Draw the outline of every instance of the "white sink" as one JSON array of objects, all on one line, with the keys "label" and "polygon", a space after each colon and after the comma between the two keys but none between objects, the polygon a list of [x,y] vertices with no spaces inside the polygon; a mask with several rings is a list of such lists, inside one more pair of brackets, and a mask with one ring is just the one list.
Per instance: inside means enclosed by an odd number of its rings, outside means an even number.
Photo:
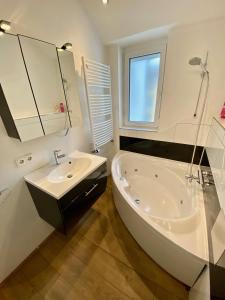
[{"label": "white sink", "polygon": [[59,199],[67,193],[73,188],[77,185],[100,166],[105,163],[107,159],[103,157],[76,151],[68,155],[67,161],[57,166],[57,165],[48,164],[36,170],[29,174],[24,177],[27,182],[45,192],[57,199]]},{"label": "white sink", "polygon": [[47,175],[47,180],[53,183],[58,183],[70,180],[77,176],[81,176],[84,171],[89,167],[91,163],[91,159],[89,158],[82,157],[78,158],[72,158],[66,162],[58,166],[50,172],[48,176]]}]

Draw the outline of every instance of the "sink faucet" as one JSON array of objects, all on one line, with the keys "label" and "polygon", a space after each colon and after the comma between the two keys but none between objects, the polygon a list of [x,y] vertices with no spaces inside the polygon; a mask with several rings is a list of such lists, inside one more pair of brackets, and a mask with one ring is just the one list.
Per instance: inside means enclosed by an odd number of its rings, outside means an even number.
[{"label": "sink faucet", "polygon": [[55,150],[53,151],[56,164],[59,165],[60,163],[59,159],[63,158],[67,155],[63,154],[59,155],[59,153],[62,151],[60,150]]}]

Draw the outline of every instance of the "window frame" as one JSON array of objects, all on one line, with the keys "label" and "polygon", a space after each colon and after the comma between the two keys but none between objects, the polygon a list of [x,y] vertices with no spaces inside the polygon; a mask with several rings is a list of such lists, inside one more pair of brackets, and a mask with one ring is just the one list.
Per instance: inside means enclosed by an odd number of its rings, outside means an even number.
[{"label": "window frame", "polygon": [[[138,46],[125,48],[123,52],[123,83],[124,81],[123,88],[123,99],[121,120],[121,124],[120,128],[123,129],[144,130],[151,131],[157,131],[159,124],[160,111],[161,105],[163,86],[164,77],[165,61],[167,41],[164,38],[159,40],[153,40],[147,44],[146,43]],[[132,58],[142,57],[159,53],[160,53],[160,66],[159,77],[156,102],[155,117],[153,122],[129,121],[130,97],[130,62]]]}]

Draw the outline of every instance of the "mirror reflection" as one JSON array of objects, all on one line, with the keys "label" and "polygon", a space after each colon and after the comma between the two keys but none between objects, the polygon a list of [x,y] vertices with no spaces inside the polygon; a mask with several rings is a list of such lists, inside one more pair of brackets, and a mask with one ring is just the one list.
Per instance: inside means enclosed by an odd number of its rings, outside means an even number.
[{"label": "mirror reflection", "polygon": [[70,125],[67,104],[63,87],[60,67],[56,47],[55,45],[28,37],[24,36],[19,36],[19,38],[28,74],[32,87],[35,102],[36,102],[42,123],[44,132],[46,134],[53,133],[68,128]]},{"label": "mirror reflection", "polygon": [[[69,111],[71,114],[71,109],[75,109],[77,107],[73,107],[74,102],[74,98],[75,100],[77,96],[76,93],[76,80],[75,67],[73,53],[67,50],[63,50],[65,51],[58,51],[60,66],[62,73],[63,82],[65,94]],[[70,121],[69,119],[68,122]]]},{"label": "mirror reflection", "polygon": [[[34,101],[23,59],[17,35],[4,34],[0,39],[0,83],[2,88],[0,97],[1,99],[1,111],[4,115],[2,113],[2,118],[6,126],[8,134],[13,137],[18,138],[22,141],[25,141],[39,137],[44,135],[38,114],[37,108]],[[11,121],[15,124],[10,124]],[[12,127],[14,127],[14,131]]]}]

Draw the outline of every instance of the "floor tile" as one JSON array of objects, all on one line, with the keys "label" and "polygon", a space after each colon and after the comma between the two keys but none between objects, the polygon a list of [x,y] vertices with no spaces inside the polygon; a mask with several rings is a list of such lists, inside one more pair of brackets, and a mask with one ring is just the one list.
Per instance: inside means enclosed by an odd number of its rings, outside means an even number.
[{"label": "floor tile", "polygon": [[30,257],[25,262],[5,283],[0,289],[0,300],[39,300],[43,299],[56,300],[95,300],[127,300],[131,299],[146,300],[188,300],[188,294],[185,286],[167,273],[150,258],[140,247],[128,231],[117,212],[113,201],[111,183],[109,179],[106,192],[102,195],[90,209],[81,213],[74,218],[73,225],[66,236],[57,232],[53,233],[43,245]]},{"label": "floor tile", "polygon": [[140,276],[132,269],[127,266],[123,263],[113,257],[108,253],[95,245],[84,237],[79,238],[75,237],[70,243],[71,249],[72,247],[74,253],[83,263],[87,265],[90,273],[97,272],[95,273],[102,276],[105,280],[128,296],[133,299],[152,299],[152,295],[154,294],[154,284],[146,279],[144,279]]},{"label": "floor tile", "polygon": [[55,283],[59,277],[59,273],[43,258],[39,252],[36,252],[33,256],[24,263],[21,268],[21,274],[22,272],[29,282],[40,294],[45,295],[45,292],[49,290]]},{"label": "floor tile", "polygon": [[19,271],[15,273],[8,279],[6,283],[4,283],[0,290],[0,299],[3,300],[32,300],[42,300],[41,296],[30,284],[27,279],[20,270]]}]

